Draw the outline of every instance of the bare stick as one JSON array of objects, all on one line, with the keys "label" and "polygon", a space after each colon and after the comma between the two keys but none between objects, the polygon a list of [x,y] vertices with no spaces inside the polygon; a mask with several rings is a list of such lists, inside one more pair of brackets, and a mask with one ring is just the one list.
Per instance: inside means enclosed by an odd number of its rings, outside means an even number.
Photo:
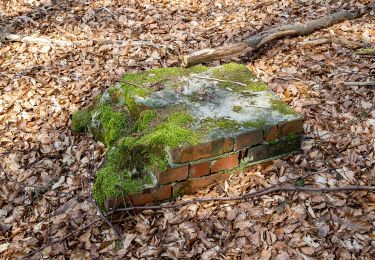
[{"label": "bare stick", "polygon": [[343,84],[346,86],[373,86],[375,85],[375,81],[368,81],[366,82],[344,82]]},{"label": "bare stick", "polygon": [[215,197],[199,198],[195,198],[191,200],[184,201],[174,204],[170,203],[162,205],[140,206],[131,207],[115,209],[114,212],[126,211],[135,210],[144,210],[149,209],[153,210],[171,208],[176,208],[181,207],[188,204],[197,203],[219,201],[236,201],[245,200],[250,198],[257,197],[273,193],[290,192],[317,192],[324,193],[341,191],[345,192],[354,191],[375,191],[375,186],[354,186],[340,187],[326,188],[304,187],[298,187],[291,185],[283,185],[277,184],[262,190],[249,193],[240,196],[224,197]]},{"label": "bare stick", "polygon": [[375,56],[375,49],[361,49],[356,52],[356,53],[360,55],[362,55]]},{"label": "bare stick", "polygon": [[151,42],[145,41],[126,41],[122,40],[100,39],[94,39],[74,41],[68,41],[55,39],[51,39],[39,37],[29,36],[24,36],[16,34],[5,34],[5,38],[4,40],[8,41],[28,43],[35,43],[49,45],[53,45],[63,47],[82,47],[89,46],[93,44],[102,44],[100,45],[109,44],[120,45],[124,46],[128,45],[135,46],[147,46],[157,48],[167,48],[172,49],[165,45],[161,45],[155,44]]},{"label": "bare stick", "polygon": [[211,49],[204,49],[181,57],[181,62],[182,66],[187,67],[204,62],[207,62],[241,54],[246,50],[255,50],[270,42],[286,36],[300,36],[309,34],[317,30],[331,26],[336,23],[352,19],[357,18],[369,12],[374,6],[370,5],[363,9],[346,10],[337,12],[333,14],[317,19],[309,21],[305,23],[298,23],[276,27],[256,34],[239,43],[234,44]]}]

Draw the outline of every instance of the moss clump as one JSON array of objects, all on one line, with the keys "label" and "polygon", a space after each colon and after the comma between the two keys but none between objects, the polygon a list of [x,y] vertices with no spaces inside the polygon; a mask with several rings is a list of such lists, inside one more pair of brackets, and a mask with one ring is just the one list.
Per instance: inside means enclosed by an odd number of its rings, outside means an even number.
[{"label": "moss clump", "polygon": [[182,144],[193,145],[199,143],[201,137],[197,132],[190,129],[189,126],[194,120],[192,116],[182,109],[173,108],[175,112],[163,114],[158,114],[154,111],[150,110],[146,110],[141,113],[134,127],[131,136],[121,138],[113,149],[108,153],[106,164],[97,172],[94,188],[94,197],[97,201],[99,205],[103,206],[104,198],[110,198],[123,194],[130,194],[140,192],[145,185],[151,185],[153,181],[150,173],[156,169],[163,171],[167,169],[168,165],[167,155],[164,147],[175,148]]},{"label": "moss clump", "polygon": [[73,132],[77,133],[86,132],[91,122],[91,115],[89,110],[85,109],[84,109],[74,113],[72,116],[71,128]]},{"label": "moss clump", "polygon": [[120,111],[115,111],[111,106],[107,105],[102,105],[98,111],[100,115],[100,121],[102,125],[101,130],[101,138],[104,143],[107,147],[111,147],[125,132],[126,126],[126,117],[124,113]]},{"label": "moss clump", "polygon": [[156,115],[155,111],[151,110],[145,110],[140,113],[139,118],[135,123],[133,128],[133,132],[141,132],[145,130],[146,130],[150,123],[156,116]]},{"label": "moss clump", "polygon": [[[166,81],[175,79],[181,76],[188,76],[194,73],[202,73],[208,71],[207,67],[199,65],[200,66],[194,66],[186,69],[179,67],[173,67],[152,69],[150,70],[138,73],[126,74],[123,78],[123,87],[128,88],[136,88],[140,95],[148,94],[148,91],[143,90],[134,86],[133,84],[140,86],[147,87],[146,84],[150,86],[151,85],[157,83],[165,82]],[[154,91],[155,89],[150,88],[149,91]]]},{"label": "moss clump", "polygon": [[294,109],[290,107],[285,103],[281,100],[277,99],[272,99],[270,100],[271,104],[271,107],[272,109],[277,111],[282,114],[287,115],[297,115],[297,113]]},{"label": "moss clump", "polygon": [[232,107],[232,111],[238,113],[242,111],[243,109],[241,106],[235,105]]},{"label": "moss clump", "polygon": [[[230,63],[221,66],[221,67],[216,68],[211,71],[211,75],[216,78],[221,80],[225,80],[228,82],[218,82],[218,86],[225,88],[229,88],[235,91],[239,92],[251,90],[249,91],[264,91],[268,89],[267,85],[264,82],[257,79],[256,78],[245,65],[234,63]],[[242,84],[234,83],[238,82]]]},{"label": "moss clump", "polygon": [[248,127],[261,128],[265,127],[267,122],[265,121],[267,120],[261,119],[256,121],[251,121],[245,122],[242,124],[244,127]]},{"label": "moss clump", "polygon": [[136,178],[132,175],[129,169],[130,158],[127,157],[131,143],[134,141],[133,138],[124,138],[120,143],[118,147],[113,148],[108,154],[107,159],[105,163],[96,174],[96,176],[93,191],[93,195],[99,206],[103,208],[105,199],[127,194],[134,194],[140,192],[142,188],[148,185],[152,185],[153,181],[150,174],[145,174]]}]

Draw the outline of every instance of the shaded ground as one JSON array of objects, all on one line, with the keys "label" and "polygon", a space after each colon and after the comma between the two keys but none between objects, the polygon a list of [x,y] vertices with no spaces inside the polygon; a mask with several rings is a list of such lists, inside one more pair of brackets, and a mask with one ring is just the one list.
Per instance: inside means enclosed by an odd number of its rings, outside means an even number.
[{"label": "shaded ground", "polygon": [[[0,50],[0,254],[5,258],[21,257],[30,253],[35,258],[101,258],[118,256],[128,258],[151,257],[171,257],[233,258],[240,256],[283,259],[334,258],[349,259],[355,256],[370,259],[375,253],[375,194],[366,192],[319,194],[292,193],[268,196],[246,202],[193,204],[177,210],[145,211],[135,215],[126,215],[124,221],[114,223],[120,230],[125,242],[120,243],[113,231],[101,220],[86,228],[87,224],[98,219],[98,211],[87,199],[95,171],[103,161],[104,146],[96,143],[88,136],[73,136],[69,128],[71,114],[79,108],[87,106],[98,93],[118,80],[126,72],[176,64],[178,55],[202,48],[218,46],[228,42],[236,42],[255,32],[276,24],[300,21],[321,16],[343,8],[371,1],[299,1],[284,0],[262,5],[254,1],[175,1],[51,1],[27,1],[11,0],[0,3],[1,24],[8,32],[71,41],[99,38],[130,40],[123,46],[93,43],[88,46],[75,48],[21,43],[3,43]],[[304,115],[306,133],[302,153],[255,168],[250,172],[233,175],[228,181],[204,190],[195,196],[238,195],[294,177],[310,174],[304,184],[321,186],[356,185],[375,185],[375,132],[374,87],[346,87],[341,82],[375,80],[374,58],[356,56],[354,51],[336,43],[313,46],[299,46],[300,41],[332,35],[371,46],[375,45],[375,30],[374,15],[358,19],[342,23],[305,37],[282,40],[251,56],[243,57],[238,61],[248,64],[277,93]],[[80,228],[60,243],[49,243]]]}]

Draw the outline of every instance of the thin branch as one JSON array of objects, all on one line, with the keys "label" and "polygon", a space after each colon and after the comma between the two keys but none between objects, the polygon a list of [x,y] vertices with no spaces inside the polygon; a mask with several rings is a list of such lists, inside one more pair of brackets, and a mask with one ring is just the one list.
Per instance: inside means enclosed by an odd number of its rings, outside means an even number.
[{"label": "thin branch", "polygon": [[326,188],[304,187],[298,187],[290,185],[285,186],[277,184],[268,188],[238,196],[226,197],[215,197],[199,198],[195,198],[191,200],[183,201],[175,204],[171,203],[166,204],[162,205],[142,206],[129,207],[125,208],[120,208],[113,211],[116,212],[135,210],[144,210],[148,209],[154,210],[163,209],[178,208],[184,206],[188,204],[208,202],[221,201],[239,201],[270,194],[272,193],[291,192],[319,192],[324,193],[341,191],[345,192],[352,191],[375,191],[375,186],[354,186],[340,187]]},{"label": "thin branch", "polygon": [[343,84],[346,86],[373,86],[375,85],[375,81],[368,81],[366,82],[344,82]]},{"label": "thin branch", "polygon": [[107,44],[119,45],[124,46],[128,45],[135,46],[145,46],[157,48],[173,49],[169,46],[165,45],[160,45],[147,41],[135,41],[104,39],[95,39],[97,38],[92,39],[75,41],[69,41],[54,39],[30,36],[26,35],[24,36],[16,34],[6,34],[4,40],[8,41],[28,43],[35,43],[49,45],[54,45],[62,47],[82,47],[89,46],[93,44],[98,44],[102,45]]}]

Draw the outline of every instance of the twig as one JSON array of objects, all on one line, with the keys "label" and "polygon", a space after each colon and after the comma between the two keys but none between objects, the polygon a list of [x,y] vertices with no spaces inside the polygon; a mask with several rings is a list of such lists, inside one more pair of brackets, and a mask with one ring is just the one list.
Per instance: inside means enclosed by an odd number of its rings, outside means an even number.
[{"label": "twig", "polygon": [[356,52],[358,55],[374,56],[375,56],[375,49],[361,49]]},{"label": "twig", "polygon": [[366,82],[344,82],[343,84],[346,86],[373,86],[375,85],[375,81],[368,81]]},{"label": "twig", "polygon": [[375,191],[375,186],[352,186],[342,187],[326,188],[304,187],[298,187],[290,185],[284,186],[277,184],[268,188],[238,196],[226,197],[218,197],[196,198],[189,200],[185,201],[174,204],[170,203],[162,205],[144,206],[136,206],[134,207],[120,208],[113,211],[117,212],[133,210],[144,210],[148,209],[155,210],[159,209],[176,208],[184,206],[188,204],[218,201],[236,201],[245,200],[253,197],[257,197],[273,193],[288,192],[320,192],[324,193],[340,191],[364,191],[362,190],[371,191]]},{"label": "twig", "polygon": [[[94,200],[90,199],[87,200],[96,208],[99,213],[101,217],[109,226],[115,233],[119,240],[123,241],[122,235],[121,234],[113,225],[107,218],[103,213]],[[91,197],[91,194],[90,195]]]}]

